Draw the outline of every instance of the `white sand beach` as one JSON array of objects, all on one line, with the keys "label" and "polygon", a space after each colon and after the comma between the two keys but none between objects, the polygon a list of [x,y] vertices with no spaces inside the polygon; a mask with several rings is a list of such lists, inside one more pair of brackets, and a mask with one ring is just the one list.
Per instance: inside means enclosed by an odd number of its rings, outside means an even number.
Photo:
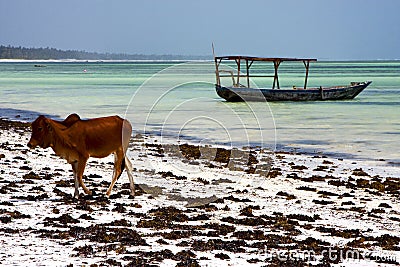
[{"label": "white sand beach", "polygon": [[161,145],[154,137],[138,136],[132,139],[128,154],[135,168],[136,198],[129,198],[129,186],[126,172],[120,177],[109,199],[103,196],[111,180],[113,158],[90,159],[85,172],[85,185],[97,193],[93,196],[85,196],[82,189],[79,201],[72,198],[73,178],[69,165],[48,149],[29,150],[26,145],[30,136],[29,128],[24,125],[2,121],[0,127],[0,233],[0,262],[5,266],[216,266],[392,266],[400,264],[400,198],[400,168],[380,162],[357,162],[351,160],[278,152],[272,154],[257,150],[247,153],[207,147],[198,148],[190,145]]}]

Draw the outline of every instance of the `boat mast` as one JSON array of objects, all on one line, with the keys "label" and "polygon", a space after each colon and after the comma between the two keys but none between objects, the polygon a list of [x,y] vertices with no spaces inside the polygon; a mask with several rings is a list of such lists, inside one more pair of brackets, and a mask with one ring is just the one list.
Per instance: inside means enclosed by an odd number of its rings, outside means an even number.
[{"label": "boat mast", "polygon": [[219,87],[220,85],[220,77],[218,68],[219,62],[218,64],[217,59],[215,53],[214,47],[214,43],[212,41],[212,51],[214,59],[216,71],[216,83]]}]

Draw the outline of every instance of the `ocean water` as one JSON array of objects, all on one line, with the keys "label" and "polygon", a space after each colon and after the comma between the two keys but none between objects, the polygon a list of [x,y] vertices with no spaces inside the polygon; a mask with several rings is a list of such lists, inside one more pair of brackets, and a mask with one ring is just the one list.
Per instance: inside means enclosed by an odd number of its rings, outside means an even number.
[{"label": "ocean water", "polygon": [[[204,144],[222,144],[234,147],[259,146],[273,150],[296,151],[307,153],[323,153],[337,157],[364,160],[375,160],[384,164],[400,164],[400,61],[373,61],[369,62],[317,62],[311,65],[308,86],[319,86],[345,85],[355,81],[374,81],[371,85],[353,100],[343,101],[263,103],[227,103],[216,95],[214,87],[215,79],[213,62],[178,63],[174,62],[47,62],[43,63],[23,62],[0,62],[0,117],[30,121],[40,114],[62,119],[71,113],[77,113],[84,118],[112,115],[116,114],[129,119],[133,124],[135,133],[145,133],[161,136],[165,142],[196,142]],[[282,63],[279,70],[281,87],[303,86],[304,67],[301,63]],[[252,65],[252,73],[264,73],[265,68],[270,75],[272,68],[269,64]],[[256,87],[271,87],[272,81],[269,77],[251,81]],[[46,67],[34,67],[37,63]],[[222,81],[228,85],[230,81],[226,79]]]}]

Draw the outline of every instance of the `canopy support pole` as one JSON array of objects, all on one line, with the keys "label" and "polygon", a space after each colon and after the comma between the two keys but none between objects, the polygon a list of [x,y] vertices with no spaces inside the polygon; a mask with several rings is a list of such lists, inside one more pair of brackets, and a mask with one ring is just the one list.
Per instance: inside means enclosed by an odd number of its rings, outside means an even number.
[{"label": "canopy support pole", "polygon": [[246,61],[246,68],[247,82],[247,87],[250,88],[250,84],[249,73],[249,66],[250,68],[249,63],[247,58]]},{"label": "canopy support pole", "polygon": [[241,65],[240,58],[236,60],[235,59],[237,66],[237,79],[236,86],[240,87],[239,86],[240,82],[240,69]]},{"label": "canopy support pole", "polygon": [[281,62],[280,60],[276,60],[272,61],[274,62],[274,78],[272,90],[273,88],[274,90],[276,85],[278,90],[279,89],[280,89],[278,73],[278,69]]},{"label": "canopy support pole", "polygon": [[307,87],[308,76],[309,70],[309,65],[310,61],[308,60],[304,60],[303,63],[306,69],[306,73],[305,77],[304,88],[305,90]]}]

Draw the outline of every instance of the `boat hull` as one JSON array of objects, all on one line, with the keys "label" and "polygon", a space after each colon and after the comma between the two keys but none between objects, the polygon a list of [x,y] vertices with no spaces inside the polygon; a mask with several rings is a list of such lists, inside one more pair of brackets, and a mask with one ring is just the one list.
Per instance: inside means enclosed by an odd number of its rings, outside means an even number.
[{"label": "boat hull", "polygon": [[324,88],[296,89],[260,89],[240,87],[224,87],[216,85],[216,91],[219,96],[230,102],[247,101],[313,101],[336,100],[342,100],[353,99],[367,87],[372,82],[368,81],[367,82],[353,83],[349,86],[332,87]]}]

